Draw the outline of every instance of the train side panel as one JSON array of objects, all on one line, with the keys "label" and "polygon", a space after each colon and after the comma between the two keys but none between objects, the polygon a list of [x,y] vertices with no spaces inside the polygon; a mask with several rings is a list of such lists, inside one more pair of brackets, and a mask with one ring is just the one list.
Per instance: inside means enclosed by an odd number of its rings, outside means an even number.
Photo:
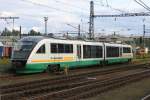
[{"label": "train side panel", "polygon": [[[107,43],[105,45],[105,53],[106,61],[105,59],[106,63],[110,64],[117,63],[122,63],[126,62],[131,61],[132,57],[133,59],[132,47],[128,45],[117,44],[113,44]],[[126,52],[128,53],[124,52],[124,48],[130,48],[130,52]]]},{"label": "train side panel", "polygon": [[[83,45],[92,45],[94,44],[91,42],[87,42],[89,43],[83,42],[66,41],[64,40],[52,40],[54,41],[48,40],[44,40],[42,41],[36,45],[36,46],[29,57],[28,62],[27,60],[26,68],[25,66],[26,71],[23,71],[28,73],[33,72],[39,72],[43,71],[47,69],[48,65],[52,65],[54,64],[59,65],[62,70],[65,67],[73,68],[82,67],[86,67],[88,66],[101,64],[103,62],[104,56],[104,54],[101,55],[103,55],[101,58],[84,58],[83,52]],[[62,44],[60,43],[67,44],[72,44],[73,46],[73,52],[71,53],[51,53],[50,45],[51,43],[55,43]],[[43,45],[45,45],[45,53],[41,53],[39,54],[37,53],[38,49]],[[80,50],[81,48],[80,53],[82,54],[78,55],[78,53],[79,53],[77,48],[78,44],[81,47]],[[95,43],[94,45],[99,45],[103,47],[103,44],[101,43]],[[104,52],[104,50],[102,50],[102,54]]]}]

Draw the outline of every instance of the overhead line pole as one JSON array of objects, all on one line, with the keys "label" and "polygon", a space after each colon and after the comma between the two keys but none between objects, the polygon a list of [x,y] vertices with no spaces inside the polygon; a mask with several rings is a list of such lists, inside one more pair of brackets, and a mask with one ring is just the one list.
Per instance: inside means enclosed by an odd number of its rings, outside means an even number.
[{"label": "overhead line pole", "polygon": [[78,38],[81,38],[81,28],[79,23],[78,27],[76,27],[70,24],[66,24],[69,26],[70,26],[75,29],[78,29]]},{"label": "overhead line pole", "polygon": [[81,38],[80,26],[80,23],[78,26],[78,38]]},{"label": "overhead line pole", "polygon": [[94,39],[94,2],[92,0],[90,3],[90,12],[89,25],[89,37],[90,39]]},{"label": "overhead line pole", "polygon": [[13,21],[13,29],[11,30],[14,30],[15,19],[19,19],[19,17],[0,17],[0,19],[5,19],[3,20],[12,19]]},{"label": "overhead line pole", "polygon": [[143,47],[145,47],[145,32],[146,34],[145,28],[145,24],[143,24]]},{"label": "overhead line pole", "polygon": [[143,16],[150,16],[150,12],[142,13],[130,13],[118,14],[104,15],[94,15],[94,3],[92,0],[90,3],[90,12],[89,25],[89,37],[90,39],[94,39],[94,18],[99,17],[130,17]]}]

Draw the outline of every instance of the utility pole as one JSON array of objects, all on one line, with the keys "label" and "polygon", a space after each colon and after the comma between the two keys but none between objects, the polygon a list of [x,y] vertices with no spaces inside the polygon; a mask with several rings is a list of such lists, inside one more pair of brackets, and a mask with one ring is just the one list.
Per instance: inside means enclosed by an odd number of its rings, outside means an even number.
[{"label": "utility pole", "polygon": [[145,29],[145,24],[143,24],[143,49],[145,46],[145,32],[146,34]]},{"label": "utility pole", "polygon": [[13,17],[13,27],[12,31],[14,31],[14,23],[15,21]]},{"label": "utility pole", "polygon": [[19,36],[20,40],[21,38],[22,29],[20,25]]},{"label": "utility pole", "polygon": [[90,16],[89,20],[90,18],[89,25],[89,38],[92,39],[94,38],[94,2],[92,0],[90,3]]},{"label": "utility pole", "polygon": [[78,26],[78,38],[82,37],[81,36],[80,31],[80,23]]},{"label": "utility pole", "polygon": [[66,24],[69,26],[70,26],[75,29],[78,29],[78,36],[80,39],[81,35],[81,28],[79,23],[78,27],[76,27],[70,24]]},{"label": "utility pole", "polygon": [[44,17],[45,25],[45,35],[47,35],[47,25],[48,17]]}]

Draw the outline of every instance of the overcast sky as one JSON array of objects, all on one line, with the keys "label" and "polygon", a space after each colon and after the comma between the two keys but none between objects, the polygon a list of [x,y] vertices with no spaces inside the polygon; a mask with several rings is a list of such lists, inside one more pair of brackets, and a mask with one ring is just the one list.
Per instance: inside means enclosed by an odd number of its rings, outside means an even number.
[{"label": "overcast sky", "polygon": [[[16,20],[15,21],[15,29],[19,29],[19,27],[21,24],[23,33],[27,33],[29,30],[33,29],[40,32],[44,33],[44,16],[48,16],[48,32],[50,33],[52,32],[57,33],[71,31],[77,31],[77,29],[71,27],[66,24],[70,24],[76,27],[80,24],[81,24],[81,29],[85,31],[88,31],[89,13],[90,4],[90,0],[0,0],[0,16],[16,16],[20,18]],[[145,19],[146,28],[150,28],[150,17],[127,17],[125,18],[95,18],[95,32],[97,33],[106,34],[110,34],[114,32],[114,31],[122,35],[129,35],[133,34],[137,35],[141,35],[143,30],[142,31],[143,19]],[[109,14],[120,14],[126,12],[148,12],[148,11],[139,5],[133,0],[93,0],[95,4],[95,13],[96,15]],[[6,27],[10,29],[12,29],[12,20],[0,20],[0,31],[1,31]],[[149,6],[150,6],[150,1],[148,0],[141,0],[144,2]],[[111,6],[112,8],[108,7]]]}]

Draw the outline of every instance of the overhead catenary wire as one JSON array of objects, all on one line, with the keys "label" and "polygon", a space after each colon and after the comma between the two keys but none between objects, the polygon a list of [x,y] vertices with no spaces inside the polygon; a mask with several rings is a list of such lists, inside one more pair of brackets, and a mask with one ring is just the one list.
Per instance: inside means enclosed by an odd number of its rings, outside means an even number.
[{"label": "overhead catenary wire", "polygon": [[145,3],[140,0],[141,1],[134,0],[134,1],[143,7],[147,10],[150,11],[150,9]]},{"label": "overhead catenary wire", "polygon": [[150,11],[150,7],[146,5],[143,1],[139,0],[146,8]]},{"label": "overhead catenary wire", "polygon": [[[124,11],[120,9],[112,7],[109,3],[108,0],[105,0],[105,1],[106,4],[103,3],[105,2],[99,1],[100,4],[101,2],[101,6],[104,7],[108,8],[112,10],[121,12],[122,13],[127,13],[127,11]],[[98,1],[97,0],[97,2],[98,2]]]},{"label": "overhead catenary wire", "polygon": [[65,10],[60,9],[50,6],[42,4],[28,0],[20,0],[22,1],[33,4],[34,5],[40,6],[43,7],[52,9],[58,11],[67,13],[65,12],[70,13],[72,13]]},{"label": "overhead catenary wire", "polygon": [[[24,2],[30,3],[37,6],[48,8],[61,12],[66,13],[74,14],[75,12],[70,11],[62,9],[61,9],[47,5],[35,2],[28,0],[20,0]],[[80,9],[80,11],[81,11],[81,10]]]},{"label": "overhead catenary wire", "polygon": [[67,5],[73,8],[79,9],[83,11],[83,10],[87,12],[89,10],[84,8],[83,8],[73,4],[71,4],[57,0],[53,0],[57,3],[61,3],[59,4]]},{"label": "overhead catenary wire", "polygon": [[147,10],[148,10],[147,7],[146,7],[138,1],[136,0],[134,0],[134,1],[143,7]]}]

